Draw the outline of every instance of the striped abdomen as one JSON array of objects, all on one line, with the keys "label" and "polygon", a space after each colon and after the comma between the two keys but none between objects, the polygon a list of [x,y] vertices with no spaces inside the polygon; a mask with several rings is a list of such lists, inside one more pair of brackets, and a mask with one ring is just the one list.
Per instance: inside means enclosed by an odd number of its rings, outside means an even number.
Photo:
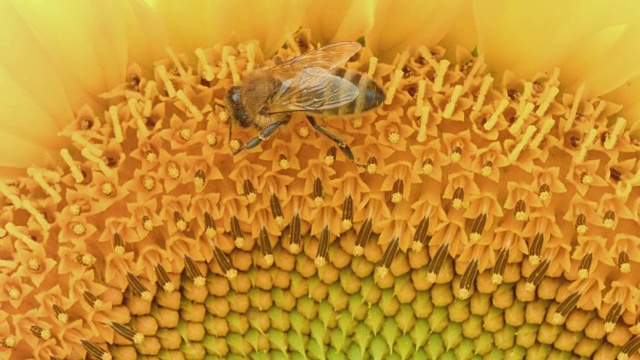
[{"label": "striped abdomen", "polygon": [[352,101],[346,104],[336,108],[322,110],[320,113],[326,116],[351,115],[358,114],[373,109],[384,102],[385,95],[381,87],[372,79],[368,76],[359,72],[342,68],[335,68],[330,72],[334,75],[349,81],[359,88],[359,95]]}]

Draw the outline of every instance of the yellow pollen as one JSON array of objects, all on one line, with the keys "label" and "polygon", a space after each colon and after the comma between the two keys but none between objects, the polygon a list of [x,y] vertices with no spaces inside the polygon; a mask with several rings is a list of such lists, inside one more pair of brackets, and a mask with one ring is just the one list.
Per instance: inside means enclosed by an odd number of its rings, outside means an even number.
[{"label": "yellow pollen", "polygon": [[148,291],[143,291],[140,295],[143,301],[151,302],[153,300],[153,296],[151,292],[147,290]]},{"label": "yellow pollen", "polygon": [[202,276],[199,276],[193,279],[193,281],[194,285],[197,287],[201,287],[205,285],[206,285],[206,278]]},{"label": "yellow pollen", "polygon": [[615,221],[612,219],[604,219],[603,222],[603,226],[608,229],[612,229],[614,227]]},{"label": "yellow pollen", "polygon": [[176,222],[176,228],[181,231],[185,231],[187,228],[187,224],[185,220],[181,219]]},{"label": "yellow pollen", "polygon": [[460,300],[464,300],[469,298],[471,294],[469,290],[467,289],[461,288],[463,289],[459,289],[458,293],[458,297]]},{"label": "yellow pollen", "polygon": [[493,172],[493,168],[490,166],[484,166],[482,169],[482,175],[486,177],[490,177]]},{"label": "yellow pollen", "polygon": [[64,313],[61,313],[56,316],[56,317],[61,323],[65,324],[69,321],[69,317],[68,314]]},{"label": "yellow pollen", "polygon": [[396,204],[400,202],[402,199],[402,194],[400,193],[393,193],[391,199],[392,202]]},{"label": "yellow pollen", "polygon": [[12,335],[11,335],[4,339],[4,346],[8,348],[13,348],[16,346],[17,342],[16,338]]},{"label": "yellow pollen", "polygon": [[478,242],[481,238],[481,234],[475,232],[470,234],[469,238],[471,242]]},{"label": "yellow pollen", "polygon": [[362,246],[358,245],[356,245],[353,250],[353,255],[357,257],[360,256],[362,256],[364,252],[364,248]]},{"label": "yellow pollen", "polygon": [[265,254],[263,258],[265,263],[266,264],[269,266],[271,266],[274,262],[274,256],[270,254],[266,255]]},{"label": "yellow pollen", "polygon": [[140,333],[136,333],[133,337],[132,339],[134,344],[142,344],[144,340],[144,335]]},{"label": "yellow pollen", "polygon": [[593,182],[593,177],[590,175],[585,173],[585,174],[582,175],[580,181],[581,179],[581,183],[585,185],[591,185]]},{"label": "yellow pollen", "polygon": [[185,141],[188,141],[191,137],[191,130],[187,128],[186,128],[184,129],[183,129],[179,132],[179,136]]},{"label": "yellow pollen", "polygon": [[351,220],[347,219],[343,219],[345,220],[342,220],[341,225],[343,229],[350,229],[352,226],[353,225]]},{"label": "yellow pollen", "polygon": [[604,143],[604,148],[610,151],[614,147],[618,139],[618,137],[625,129],[627,124],[626,119],[619,117],[616,121],[614,127],[609,135],[606,139]]},{"label": "yellow pollen", "polygon": [[51,334],[50,330],[45,329],[40,332],[40,337],[45,341],[50,339],[51,338]]},{"label": "yellow pollen", "polygon": [[506,108],[509,104],[508,100],[503,98],[499,103],[495,109],[491,116],[484,125],[484,130],[488,131],[492,130],[497,123],[498,120]]},{"label": "yellow pollen", "polygon": [[315,207],[319,207],[323,205],[324,203],[324,199],[321,197],[316,197],[313,199],[314,205]]},{"label": "yellow pollen", "polygon": [[463,203],[461,199],[453,199],[452,202],[452,207],[457,210],[459,210],[462,206]]},{"label": "yellow pollen", "polygon": [[503,276],[499,274],[492,274],[491,278],[491,282],[496,285],[498,285],[502,284],[503,280]]},{"label": "yellow pollen", "polygon": [[86,232],[86,228],[81,224],[74,224],[71,229],[74,234],[79,236],[84,234]]},{"label": "yellow pollen", "polygon": [[529,261],[531,265],[536,266],[540,263],[541,259],[538,255],[531,255],[528,257],[528,261]]},{"label": "yellow pollen", "polygon": [[305,126],[301,126],[298,130],[298,134],[303,138],[306,138],[310,133],[309,129]]},{"label": "yellow pollen", "polygon": [[631,269],[631,264],[629,263],[624,263],[619,265],[621,273],[629,273]]},{"label": "yellow pollen", "polygon": [[299,245],[297,244],[291,244],[289,248],[289,250],[292,254],[296,254],[300,253],[301,249]]},{"label": "yellow pollen", "polygon": [[178,179],[180,176],[180,170],[175,164],[171,164],[167,169],[167,173],[171,179]]},{"label": "yellow pollen", "polygon": [[153,178],[149,177],[147,177],[143,180],[143,184],[144,188],[148,191],[152,191],[153,190],[155,186],[155,182]]},{"label": "yellow pollen", "polygon": [[530,282],[526,282],[525,285],[525,291],[530,293],[535,291],[536,288],[534,284]]},{"label": "yellow pollen", "polygon": [[104,183],[102,186],[102,193],[107,196],[109,196],[113,194],[115,189],[114,190],[114,185],[110,183]]},{"label": "yellow pollen", "polygon": [[604,328],[605,332],[609,334],[610,333],[614,331],[616,324],[612,322],[607,322],[604,324]]},{"label": "yellow pollen", "polygon": [[363,121],[362,117],[356,117],[351,119],[351,124],[353,128],[358,129],[362,127],[363,125]]},{"label": "yellow pollen", "polygon": [[238,273],[236,269],[230,269],[225,273],[225,277],[230,280],[234,279],[236,278]]},{"label": "yellow pollen", "polygon": [[587,232],[588,228],[586,224],[581,224],[583,225],[578,225],[576,228],[576,233],[577,231],[578,235],[583,235]]},{"label": "yellow pollen", "polygon": [[27,263],[30,270],[35,272],[40,270],[41,266],[40,261],[34,258],[30,258]]},{"label": "yellow pollen", "polygon": [[241,145],[239,141],[234,139],[235,140],[231,140],[229,144],[230,147],[233,151],[237,151],[240,147]]},{"label": "yellow pollen", "polygon": [[461,153],[458,151],[453,151],[450,155],[450,159],[452,163],[458,163],[461,159]]},{"label": "yellow pollen", "polygon": [[249,204],[254,203],[257,199],[257,194],[255,192],[251,192],[247,194],[246,193],[246,197]]},{"label": "yellow pollen", "polygon": [[209,145],[211,146],[215,146],[217,143],[217,137],[213,134],[207,134],[206,136],[206,140]]},{"label": "yellow pollen", "polygon": [[18,300],[21,296],[21,291],[16,288],[12,286],[13,287],[9,287],[8,292],[10,298],[14,300]]},{"label": "yellow pollen", "polygon": [[81,263],[86,266],[91,266],[96,260],[96,258],[89,254],[84,254],[81,259]]},{"label": "yellow pollen", "polygon": [[101,356],[101,360],[112,360],[113,358],[111,354],[109,353],[105,353]]},{"label": "yellow pollen", "polygon": [[422,250],[423,246],[423,244],[418,241],[413,241],[411,247],[412,251],[416,252],[420,252]]},{"label": "yellow pollen", "polygon": [[156,153],[152,151],[147,151],[145,155],[145,159],[150,163],[154,163],[158,160],[157,155]]},{"label": "yellow pollen", "polygon": [[324,157],[323,161],[326,166],[332,166],[335,160],[334,156],[329,155]]},{"label": "yellow pollen", "polygon": [[542,192],[540,192],[539,197],[540,200],[544,202],[548,201],[551,197],[551,196],[550,192],[544,191]]},{"label": "yellow pollen", "polygon": [[214,72],[205,55],[203,50],[200,48],[195,49],[195,54],[199,62],[202,67],[202,74],[201,74],[204,79],[208,81],[212,81],[214,78]]},{"label": "yellow pollen", "polygon": [[426,277],[427,282],[431,283],[435,283],[437,279],[437,274],[434,272],[429,272]]},{"label": "yellow pollen", "polygon": [[388,139],[391,144],[395,145],[399,143],[400,139],[400,134],[396,131],[391,131],[388,135]]},{"label": "yellow pollen", "polygon": [[115,247],[114,250],[115,253],[120,256],[124,255],[125,251],[125,248],[123,246],[119,245]]},{"label": "yellow pollen", "polygon": [[320,256],[316,258],[315,257],[314,262],[315,266],[318,268],[324,267],[327,263],[326,259],[323,257]]},{"label": "yellow pollen", "polygon": [[370,60],[367,74],[371,77],[373,77],[374,74],[378,63],[378,58],[376,57],[371,57]]},{"label": "yellow pollen", "polygon": [[279,216],[275,217],[274,221],[276,224],[276,225],[280,227],[284,225],[285,221],[285,220],[283,216]]},{"label": "yellow pollen", "polygon": [[234,243],[237,248],[242,248],[244,244],[245,240],[243,237],[236,237]]},{"label": "yellow pollen", "polygon": [[72,204],[71,206],[70,204],[69,210],[71,214],[77,216],[81,214],[81,208],[80,206],[76,204]]},{"label": "yellow pollen", "polygon": [[153,230],[154,224],[153,226],[153,222],[149,219],[147,219],[143,221],[143,227],[146,231],[150,231]]},{"label": "yellow pollen", "polygon": [[564,321],[564,317],[559,313],[554,313],[551,319],[551,323],[554,325],[560,325]]},{"label": "yellow pollen", "polygon": [[225,123],[229,120],[229,116],[227,112],[225,111],[221,111],[218,116],[220,121]]},{"label": "yellow pollen", "polygon": [[217,230],[211,227],[207,228],[206,228],[205,232],[205,236],[209,239],[213,239],[217,234]]},{"label": "yellow pollen", "polygon": [[104,310],[106,307],[106,305],[102,300],[98,299],[94,302],[93,307],[94,309],[99,310]]},{"label": "yellow pollen", "polygon": [[580,269],[578,272],[579,278],[584,280],[585,279],[588,277],[589,273],[590,272],[586,269]]},{"label": "yellow pollen", "polygon": [[527,213],[519,211],[515,213],[515,219],[518,221],[527,221],[528,217]]},{"label": "yellow pollen", "polygon": [[197,190],[198,189],[202,189],[205,185],[205,180],[199,177],[195,177],[194,180],[194,184]]},{"label": "yellow pollen", "polygon": [[422,167],[422,174],[427,175],[431,174],[434,168],[432,164],[429,163],[425,163]]},{"label": "yellow pollen", "polygon": [[163,290],[168,293],[170,293],[174,291],[175,290],[175,286],[173,282],[168,282],[163,285]]},{"label": "yellow pollen", "polygon": [[387,267],[383,266],[380,266],[376,268],[376,275],[379,279],[383,279],[389,273],[389,269]]},{"label": "yellow pollen", "polygon": [[366,169],[369,174],[375,174],[377,171],[377,165],[375,164],[368,164]]},{"label": "yellow pollen", "polygon": [[454,88],[453,92],[449,101],[446,106],[442,115],[443,119],[448,119],[452,116],[459,98],[462,92],[462,85],[456,85]]},{"label": "yellow pollen", "polygon": [[290,166],[290,162],[286,159],[282,158],[284,159],[280,159],[278,163],[279,167],[284,170],[288,169]]}]

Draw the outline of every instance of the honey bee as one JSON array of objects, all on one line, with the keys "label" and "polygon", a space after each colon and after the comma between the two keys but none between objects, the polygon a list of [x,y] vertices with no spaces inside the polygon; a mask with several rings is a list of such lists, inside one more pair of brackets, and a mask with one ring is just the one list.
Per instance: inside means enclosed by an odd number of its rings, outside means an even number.
[{"label": "honey bee", "polygon": [[382,89],[371,77],[356,71],[348,70],[340,66],[360,50],[361,46],[355,42],[340,42],[319,48],[272,67],[254,71],[246,76],[239,86],[233,86],[225,93],[225,109],[230,119],[229,138],[231,139],[232,123],[245,128],[252,126],[261,132],[237,150],[233,151],[234,155],[245,149],[253,148],[272,135],[280,127],[288,123],[293,113],[300,112],[304,113],[308,121],[314,129],[334,141],[349,160],[357,164],[351,150],[344,140],[317,123],[314,116],[332,117],[361,114],[378,106],[386,99]]}]

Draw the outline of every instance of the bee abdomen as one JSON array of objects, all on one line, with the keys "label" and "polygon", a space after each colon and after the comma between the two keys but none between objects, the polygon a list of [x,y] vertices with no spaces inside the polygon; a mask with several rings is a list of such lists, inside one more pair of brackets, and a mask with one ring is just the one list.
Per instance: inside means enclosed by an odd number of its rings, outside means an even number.
[{"label": "bee abdomen", "polygon": [[384,92],[376,82],[368,76],[359,72],[342,68],[336,68],[332,70],[332,74],[349,81],[359,89],[359,95],[352,101],[339,107],[323,110],[322,114],[326,116],[349,115],[362,113],[374,108],[384,102],[385,98]]}]

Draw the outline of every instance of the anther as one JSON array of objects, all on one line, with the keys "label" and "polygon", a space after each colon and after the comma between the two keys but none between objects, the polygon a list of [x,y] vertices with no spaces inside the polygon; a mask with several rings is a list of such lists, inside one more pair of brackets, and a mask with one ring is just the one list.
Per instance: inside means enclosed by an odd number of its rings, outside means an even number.
[{"label": "anther", "polygon": [[620,316],[622,312],[622,305],[617,301],[611,308],[608,312],[604,320],[605,320],[604,325],[604,329],[606,333],[610,333],[614,330]]},{"label": "anther", "polygon": [[237,277],[237,271],[232,265],[230,260],[226,254],[216,247],[215,246],[213,250],[214,254],[214,257],[226,277],[231,280]]},{"label": "anther", "polygon": [[218,140],[215,134],[211,133],[210,133],[206,135],[206,140],[208,145],[212,147],[218,144]]},{"label": "anther", "polygon": [[478,242],[481,238],[483,233],[487,218],[486,214],[483,213],[476,218],[471,228],[470,235],[469,237],[471,242]]},{"label": "anther", "polygon": [[[416,102],[415,115],[417,116],[421,116],[421,118],[424,111],[423,107],[424,105],[424,99],[426,91],[426,81],[425,79],[421,79],[418,84],[418,90],[416,98]],[[423,121],[426,121],[426,118],[423,118]]]},{"label": "anther", "polygon": [[455,146],[457,147],[454,147],[450,155],[450,159],[452,163],[457,163],[460,161],[461,157],[462,149],[460,146]]},{"label": "anther", "polygon": [[284,218],[283,214],[277,194],[273,193],[270,197],[270,205],[273,217],[275,222],[278,226],[282,226],[284,223]]},{"label": "anther", "polygon": [[305,138],[309,136],[310,132],[307,126],[301,126],[298,130],[298,134],[303,138]]},{"label": "anther", "polygon": [[148,302],[152,301],[153,297],[152,293],[145,287],[135,275],[130,272],[127,272],[127,279],[130,287],[134,294],[140,296],[143,300]]},{"label": "anther", "polygon": [[144,215],[142,218],[142,224],[143,228],[147,231],[152,231],[154,226],[152,221],[151,220],[148,216]]},{"label": "anther", "polygon": [[140,333],[135,331],[128,327],[123,325],[116,322],[111,322],[110,326],[114,331],[135,344],[141,344],[144,340],[144,335]]},{"label": "anther", "polygon": [[317,268],[323,267],[327,262],[328,258],[329,240],[329,236],[330,234],[329,229],[326,225],[322,231],[319,240],[318,250],[315,258],[314,263]]},{"label": "anther", "polygon": [[515,162],[518,158],[523,150],[525,149],[526,145],[530,142],[531,138],[536,131],[536,127],[533,125],[529,125],[522,136],[520,136],[516,145],[508,156],[508,160],[511,162]]},{"label": "anther", "polygon": [[290,252],[293,254],[298,254],[302,250],[301,245],[301,222],[299,214],[295,214],[292,219],[290,227]]},{"label": "anther", "polygon": [[350,195],[345,198],[345,199],[342,210],[342,226],[344,229],[348,229],[352,227],[353,221],[353,199],[351,195]]},{"label": "anther", "polygon": [[83,293],[83,297],[86,302],[93,308],[97,310],[101,310],[105,308],[105,304],[102,300],[98,299],[95,295],[88,291],[84,291]]},{"label": "anther", "polygon": [[430,107],[426,106],[424,106],[421,110],[419,120],[419,129],[417,137],[417,142],[422,142],[426,141],[427,137],[427,128],[430,110]]},{"label": "anther", "polygon": [[389,142],[394,145],[398,144],[401,138],[399,133],[395,130],[393,130],[389,132],[387,137]]},{"label": "anther", "polygon": [[559,92],[559,88],[555,87],[551,87],[544,97],[544,98],[540,104],[539,104],[538,108],[535,113],[538,117],[540,117],[544,116],[550,105]]},{"label": "anther", "polygon": [[362,117],[355,117],[351,119],[351,125],[354,129],[358,129],[362,127],[363,125],[363,121]]},{"label": "anther", "polygon": [[589,275],[593,257],[592,253],[587,253],[582,259],[579,265],[578,270],[578,275],[580,279],[586,279]]},{"label": "anther", "polygon": [[391,83],[387,91],[385,102],[386,105],[390,105],[392,102],[401,80],[402,80],[404,74],[402,70],[400,69],[396,69],[391,80]]},{"label": "anther", "polygon": [[324,191],[322,186],[322,182],[320,178],[316,178],[314,181],[313,188],[313,201],[315,206],[317,207],[321,206],[324,202]]},{"label": "anther", "polygon": [[95,123],[93,119],[89,117],[84,117],[83,115],[78,121],[78,125],[80,130],[89,130],[93,127],[94,123]]},{"label": "anther", "polygon": [[618,170],[614,168],[610,168],[609,170],[611,179],[616,182],[620,182],[622,178],[622,173]]},{"label": "anther", "polygon": [[490,131],[494,128],[497,123],[498,119],[502,114],[506,108],[509,104],[508,100],[503,98],[500,102],[495,109],[495,110],[490,117],[484,124],[484,130],[486,131]]},{"label": "anther", "polygon": [[580,149],[578,153],[574,158],[574,163],[582,163],[586,156],[589,149],[594,143],[599,132],[595,129],[591,129],[587,134],[585,138],[580,145]]},{"label": "anther", "polygon": [[583,82],[580,86],[575,93],[572,106],[567,116],[564,130],[565,132],[572,128],[574,120],[576,119],[576,114],[579,106],[582,101],[582,97],[585,91],[585,85]]},{"label": "anther", "polygon": [[607,138],[604,143],[604,148],[610,151],[614,147],[618,139],[618,136],[625,130],[626,126],[626,119],[619,117],[616,121],[614,127]]},{"label": "anther", "polygon": [[65,310],[60,307],[59,305],[53,303],[52,307],[57,320],[64,324],[68,322],[69,321],[69,317]]},{"label": "anther", "polygon": [[146,161],[152,164],[156,162],[158,159],[158,155],[155,151],[151,150],[147,150],[146,152],[145,150],[145,157]]},{"label": "anther", "polygon": [[78,254],[76,257],[76,261],[80,264],[84,266],[89,267],[93,265],[97,259],[93,256],[90,254]]},{"label": "anther", "polygon": [[385,250],[382,258],[380,261],[376,270],[376,275],[380,278],[384,278],[388,273],[393,260],[398,252],[399,246],[399,237],[394,237],[388,244],[387,248]]},{"label": "anther", "polygon": [[37,337],[45,341],[50,339],[51,338],[51,334],[50,330],[44,329],[38,326],[34,325],[30,326],[30,331]]},{"label": "anther", "polygon": [[448,60],[444,59],[442,61],[437,64],[435,77],[432,88],[434,92],[438,92],[442,90],[442,87],[444,82],[444,78],[450,63]]},{"label": "anther", "polygon": [[282,154],[280,154],[278,164],[280,168],[284,170],[289,169],[291,164],[290,163],[286,156]]},{"label": "anther", "polygon": [[191,134],[191,129],[187,128],[185,128],[179,131],[179,137],[186,142],[186,141],[190,140],[192,133]]},{"label": "anther", "polygon": [[175,284],[172,282],[163,266],[161,264],[157,264],[155,267],[155,272],[157,279],[157,281],[160,286],[165,292],[170,293],[174,291],[175,289]]},{"label": "anther", "polygon": [[487,161],[483,164],[481,172],[483,176],[488,177],[492,175],[493,171],[493,162],[491,161]]},{"label": "anther", "polygon": [[155,188],[155,181],[153,177],[149,176],[144,176],[143,180],[142,181],[144,189],[150,192],[151,191]]},{"label": "anther", "polygon": [[261,252],[264,260],[267,265],[270,266],[274,263],[274,258],[270,241],[268,236],[268,232],[266,228],[262,226],[259,233],[259,240]]},{"label": "anther", "polygon": [[366,169],[369,174],[375,174],[377,171],[377,159],[374,157],[370,157],[367,162],[367,165]]},{"label": "anther", "polygon": [[579,235],[583,235],[587,232],[588,228],[585,215],[581,213],[582,214],[578,214],[575,225],[576,230],[578,234]]},{"label": "anther", "polygon": [[419,252],[424,247],[428,245],[432,237],[428,235],[429,225],[430,222],[429,217],[424,217],[419,223],[413,238],[412,249],[415,252]]},{"label": "anther", "polygon": [[373,77],[373,73],[374,75],[378,63],[378,59],[375,57],[371,57],[369,60],[369,65],[367,73],[370,77]]},{"label": "anther", "polygon": [[46,220],[41,212],[33,206],[33,204],[28,200],[24,200],[22,203],[22,207],[30,214],[43,229],[48,230],[51,226]]},{"label": "anther", "polygon": [[582,184],[586,185],[590,185],[592,184],[594,180],[592,176],[585,171],[583,171],[580,175],[580,180]]},{"label": "anther", "polygon": [[115,191],[115,187],[112,183],[108,182],[105,182],[107,183],[102,184],[101,189],[102,194],[106,196],[110,196],[114,195]]},{"label": "anther", "polygon": [[525,120],[528,118],[534,107],[534,103],[527,103],[524,108],[518,115],[518,116],[514,122],[509,128],[508,131],[512,134],[510,135],[516,136],[520,133]]},{"label": "anther", "polygon": [[527,221],[528,217],[528,215],[526,209],[526,205],[524,201],[522,200],[518,200],[515,207],[514,212],[514,216],[517,221]]},{"label": "anther", "polygon": [[468,298],[471,294],[471,288],[475,282],[476,278],[478,274],[478,259],[473,259],[469,264],[464,273],[461,279],[460,286],[458,294],[459,299],[464,300]]},{"label": "anther", "polygon": [[434,257],[427,267],[427,278],[426,276],[427,281],[431,283],[435,283],[438,275],[441,270],[444,261],[447,257],[449,249],[449,244],[443,242],[439,247]]},{"label": "anther", "polygon": [[203,189],[205,185],[206,181],[206,176],[205,172],[201,169],[200,169],[196,171],[194,179],[194,183],[197,190],[199,191]]},{"label": "anther", "polygon": [[423,163],[422,168],[421,170],[423,175],[427,175],[431,174],[434,168],[434,164],[431,158],[427,158]]},{"label": "anther", "polygon": [[195,54],[201,66],[201,75],[204,79],[208,81],[212,81],[214,78],[214,74],[213,69],[209,63],[208,60],[205,55],[203,50],[200,48],[195,49]]},{"label": "anther", "polygon": [[631,269],[630,259],[627,251],[622,250],[619,254],[618,259],[618,266],[621,272],[624,273],[628,273],[632,270]]},{"label": "anther", "polygon": [[200,270],[192,259],[187,255],[184,256],[185,268],[187,276],[193,283],[197,287],[203,287],[206,283],[206,278],[202,274]]},{"label": "anther", "polygon": [[245,239],[242,230],[241,230],[238,218],[236,216],[232,216],[230,220],[231,222],[231,231],[234,241],[235,246],[239,248],[242,248],[244,244]]},{"label": "anther", "polygon": [[580,293],[573,293],[562,302],[558,307],[552,317],[551,322],[554,325],[560,325],[571,311],[575,308],[577,303],[580,299],[581,295]]},{"label": "anther", "polygon": [[176,227],[179,231],[186,231],[187,229],[188,224],[182,216],[178,211],[174,211],[173,215],[173,219]]},{"label": "anther", "polygon": [[603,226],[606,228],[611,229],[614,227],[615,223],[616,216],[614,211],[610,210],[607,210],[605,214],[603,220]]},{"label": "anther", "polygon": [[539,265],[541,258],[541,253],[544,241],[544,234],[540,232],[537,233],[532,242],[529,249],[529,258],[528,256],[529,262],[533,265]]},{"label": "anther", "polygon": [[372,233],[372,220],[373,219],[369,218],[364,221],[360,230],[357,235],[355,245],[353,252],[353,256],[360,256],[364,253],[364,249]]},{"label": "anther", "polygon": [[6,348],[10,349],[15,347],[17,343],[17,339],[12,335],[10,335],[5,338],[0,338],[0,348]]},{"label": "anther", "polygon": [[113,125],[114,138],[116,142],[121,143],[123,142],[124,138],[123,139],[123,134],[118,113],[118,109],[115,105],[110,107],[108,113]]},{"label": "anther", "polygon": [[472,108],[472,112],[478,112],[482,107],[484,103],[486,95],[494,80],[490,75],[485,75],[482,82],[481,86],[477,94],[475,103]]},{"label": "anther", "polygon": [[550,186],[546,183],[541,185],[538,196],[541,201],[548,201],[551,197],[551,193]]},{"label": "anther", "polygon": [[205,212],[204,217],[204,228],[205,226],[204,233],[205,237],[209,240],[211,240],[216,236],[217,232],[217,230],[214,222],[209,212]]},{"label": "anther", "polygon": [[100,360],[110,360],[112,359],[112,355],[107,351],[99,347],[91,341],[82,339],[81,342],[82,345],[89,354]]},{"label": "anther", "polygon": [[13,286],[9,286],[9,287],[7,290],[7,292],[9,296],[12,300],[17,300],[21,298],[22,292],[17,288]]},{"label": "anther", "polygon": [[453,112],[460,96],[463,90],[462,85],[456,85],[453,90],[452,94],[449,101],[445,107],[442,116],[445,119],[449,119],[453,114]]},{"label": "anther", "polygon": [[459,187],[454,190],[454,192],[452,200],[452,207],[457,210],[461,208],[463,203],[464,197],[464,190],[460,187]]},{"label": "anther", "polygon": [[179,178],[181,173],[180,168],[173,162],[169,162],[167,166],[167,170],[166,170],[168,175],[171,179],[175,180]]},{"label": "anther", "polygon": [[244,194],[248,202],[248,203],[252,203],[256,201],[257,197],[257,193],[255,188],[250,180],[246,179],[243,184],[244,192]]},{"label": "anther", "polygon": [[39,260],[35,258],[32,258],[27,261],[27,265],[30,271],[35,273],[39,272],[41,268],[41,264]]},{"label": "anther", "polygon": [[507,263],[508,263],[509,252],[509,248],[502,248],[496,260],[496,264],[494,266],[492,270],[492,275],[491,280],[493,284],[498,285],[502,284]]},{"label": "anther", "polygon": [[327,153],[324,158],[323,161],[327,166],[331,166],[334,162],[336,158],[336,147],[333,147],[333,146],[328,149]]},{"label": "anther", "polygon": [[547,118],[542,122],[542,126],[533,139],[530,143],[530,148],[534,149],[539,147],[543,140],[547,139],[547,136],[552,129],[555,125],[555,121],[551,118]]},{"label": "anther", "polygon": [[529,292],[533,292],[537,286],[541,283],[545,276],[550,264],[549,260],[545,259],[539,264],[529,276],[525,284],[525,290]]},{"label": "anther", "polygon": [[403,194],[404,190],[404,184],[402,179],[397,179],[394,183],[391,196],[391,202],[395,204],[399,203],[402,199]]}]

